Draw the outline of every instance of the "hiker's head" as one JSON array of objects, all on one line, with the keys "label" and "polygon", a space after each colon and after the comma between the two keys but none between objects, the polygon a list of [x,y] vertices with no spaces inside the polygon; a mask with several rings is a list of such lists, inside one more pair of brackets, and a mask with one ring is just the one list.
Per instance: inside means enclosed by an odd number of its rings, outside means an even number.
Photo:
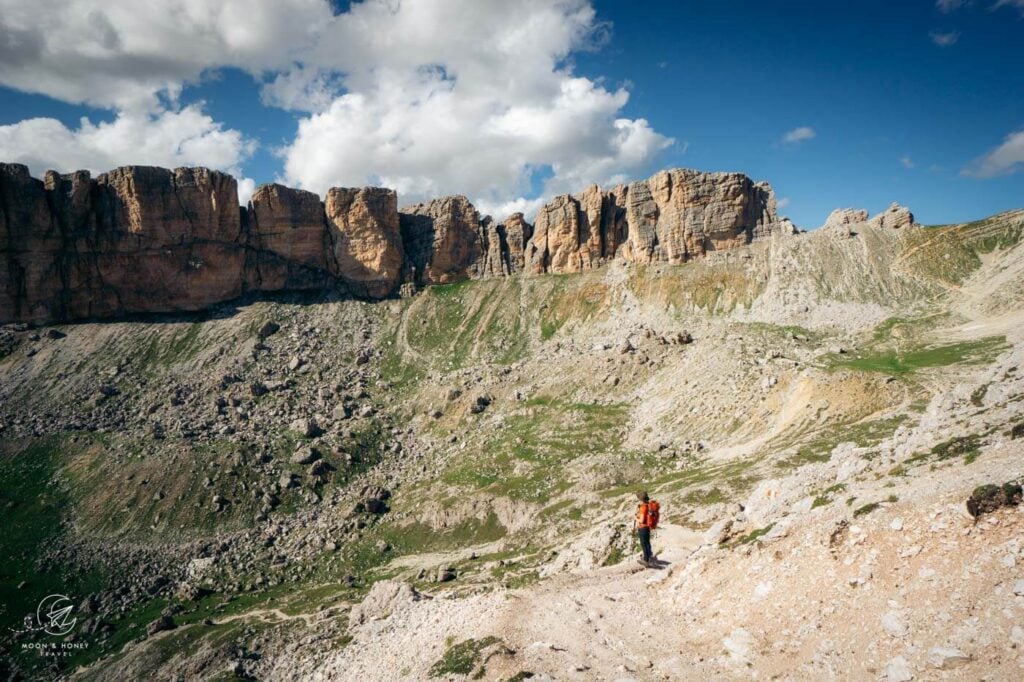
[{"label": "hiker's head", "polygon": [[645,491],[641,491],[637,492],[637,497],[639,501],[644,502],[645,502],[649,501],[649,497],[647,492]]}]

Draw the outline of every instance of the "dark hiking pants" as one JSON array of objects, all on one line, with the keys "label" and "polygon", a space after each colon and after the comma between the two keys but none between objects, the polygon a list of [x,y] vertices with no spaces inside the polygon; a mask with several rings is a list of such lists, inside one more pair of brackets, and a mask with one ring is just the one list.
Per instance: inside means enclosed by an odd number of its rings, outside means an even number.
[{"label": "dark hiking pants", "polygon": [[639,541],[642,549],[644,561],[650,561],[653,555],[651,545],[651,529],[643,527],[637,530]]}]

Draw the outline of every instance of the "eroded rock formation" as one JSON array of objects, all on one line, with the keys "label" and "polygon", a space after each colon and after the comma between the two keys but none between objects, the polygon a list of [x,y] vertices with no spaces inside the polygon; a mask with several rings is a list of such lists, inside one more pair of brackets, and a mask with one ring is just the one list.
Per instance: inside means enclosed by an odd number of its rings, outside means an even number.
[{"label": "eroded rock formation", "polygon": [[382,188],[333,188],[328,191],[325,208],[336,266],[334,272],[360,294],[374,298],[381,298],[390,294],[399,283],[404,257],[397,207],[397,195],[394,190]]},{"label": "eroded rock formation", "polygon": [[[258,187],[247,207],[238,207],[236,180],[226,174],[201,168],[122,167],[94,178],[84,171],[63,175],[48,171],[43,182],[31,177],[26,166],[0,163],[0,322],[26,321],[39,323],[150,312],[196,311],[249,292],[336,288],[361,297],[380,298],[394,294],[403,283],[419,286],[520,273],[575,272],[593,269],[615,256],[640,263],[681,263],[707,252],[737,247],[768,235],[796,231],[776,216],[772,189],[734,172],[709,174],[688,170],[664,171],[647,180],[603,190],[594,184],[579,194],[558,196],[539,210],[534,227],[518,212],[499,222],[480,214],[465,196],[450,196],[398,210],[396,192],[382,188],[331,188],[322,203],[317,194],[273,184]],[[873,220],[894,227],[912,223],[910,213],[895,206]]]},{"label": "eroded rock formation", "polygon": [[333,271],[323,209],[319,196],[313,193],[289,188],[276,184],[269,184],[256,189],[243,216],[254,252],[255,267],[249,272],[246,280],[249,288],[260,290],[302,289],[326,285]]},{"label": "eroded rock formation", "polygon": [[473,271],[479,259],[486,256],[486,249],[482,248],[480,231],[481,221],[479,214],[466,197],[460,195],[446,197],[404,208],[400,214],[402,235],[408,254],[409,279],[419,285],[444,284],[466,279]]},{"label": "eroded rock formation", "polygon": [[678,169],[658,173],[650,179],[616,187],[604,193],[595,185],[578,195],[557,197],[538,212],[534,236],[527,249],[527,269],[532,272],[576,272],[593,268],[618,254],[631,261],[647,264],[659,262],[681,263],[711,251],[734,248],[771,234],[778,226],[774,196],[768,184],[754,182],[744,175],[735,173],[702,173],[690,170]]},{"label": "eroded rock formation", "polygon": [[916,225],[914,217],[910,210],[894,202],[885,210],[870,219],[868,211],[861,209],[836,209],[829,215],[822,227],[834,229],[849,230],[856,225],[867,225],[872,227],[893,229],[908,228]]}]

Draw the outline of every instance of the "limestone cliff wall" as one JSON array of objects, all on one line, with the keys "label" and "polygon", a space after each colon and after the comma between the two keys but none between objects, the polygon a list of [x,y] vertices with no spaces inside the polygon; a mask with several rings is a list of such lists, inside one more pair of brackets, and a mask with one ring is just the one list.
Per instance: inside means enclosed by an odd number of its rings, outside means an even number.
[{"label": "limestone cliff wall", "polygon": [[258,187],[247,207],[238,207],[237,182],[228,174],[201,168],[122,167],[93,178],[86,170],[64,175],[49,171],[42,181],[31,177],[26,166],[0,163],[0,323],[23,321],[41,323],[149,312],[196,311],[250,292],[337,288],[359,297],[382,298],[395,294],[403,282],[417,286],[455,282],[468,278],[585,271],[617,256],[640,263],[681,263],[713,250],[731,249],[780,231],[772,188],[737,173],[702,173],[690,170],[663,171],[649,179],[604,190],[594,184],[579,194],[558,196],[540,209],[532,227],[518,212],[500,222],[480,214],[465,196],[449,196],[399,210],[396,192],[383,188],[331,188],[322,202],[317,194],[273,184]]}]

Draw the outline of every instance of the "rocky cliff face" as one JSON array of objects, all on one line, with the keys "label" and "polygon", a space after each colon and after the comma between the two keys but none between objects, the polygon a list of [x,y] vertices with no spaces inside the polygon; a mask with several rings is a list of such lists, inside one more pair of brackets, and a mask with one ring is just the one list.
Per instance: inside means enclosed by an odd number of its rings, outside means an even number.
[{"label": "rocky cliff face", "polygon": [[511,275],[524,270],[526,247],[534,229],[526,222],[522,213],[513,213],[502,223],[495,223],[491,216],[486,216],[481,220],[478,234],[482,252],[472,269],[471,276],[479,278]]},{"label": "rocky cliff face", "polygon": [[325,207],[335,264],[333,272],[359,294],[374,298],[382,298],[393,292],[399,281],[404,260],[404,250],[400,232],[399,217],[397,209],[397,194],[393,190],[381,188],[333,188],[328,191]]},{"label": "rocky cliff face", "polygon": [[481,219],[476,210],[465,196],[450,196],[402,209],[400,216],[402,235],[408,254],[408,279],[418,285],[443,284],[466,279],[476,269],[478,260],[486,256],[486,245],[482,244]]},{"label": "rocky cliff face", "polygon": [[[465,196],[449,196],[398,211],[396,192],[382,188],[331,188],[323,202],[313,193],[273,184],[258,187],[247,208],[238,207],[236,182],[230,175],[201,168],[122,167],[93,179],[85,170],[63,176],[50,171],[41,182],[18,164],[0,164],[0,322],[29,321],[38,323],[149,312],[195,311],[252,292],[338,287],[357,297],[381,298],[393,294],[404,281],[417,286],[520,273],[577,272],[594,268],[617,256],[640,263],[680,263],[710,251],[733,248],[776,232],[791,233],[776,217],[772,189],[735,173],[707,174],[689,170],[664,171],[647,180],[603,190],[594,184],[578,195],[559,196],[540,209],[533,227],[518,212],[499,222],[480,214]],[[896,207],[875,219],[896,227],[907,222],[909,213]]]},{"label": "rocky cliff face", "polygon": [[778,226],[774,196],[768,184],[754,183],[746,176],[734,173],[701,173],[689,170],[672,170],[659,173],[647,180],[616,187],[604,192],[594,185],[577,196],[560,196],[542,208],[538,214],[535,233],[527,249],[527,269],[532,272],[574,272],[591,269],[617,254],[637,263],[681,263],[711,251],[734,248],[771,234]]},{"label": "rocky cliff face", "polygon": [[327,285],[332,276],[333,260],[329,256],[329,242],[322,203],[316,194],[272,184],[260,186],[253,194],[247,211],[243,212],[245,232],[249,235],[249,244],[253,249],[246,281],[249,289],[266,290],[301,289]]},{"label": "rocky cliff face", "polygon": [[235,180],[226,174],[200,169],[121,168],[92,179],[86,171],[65,175],[47,173],[45,183],[31,178],[23,165],[0,164],[0,207],[4,218],[0,226],[0,320],[44,321],[109,316],[134,312],[195,310],[239,296],[244,290],[242,274],[246,258]]}]

